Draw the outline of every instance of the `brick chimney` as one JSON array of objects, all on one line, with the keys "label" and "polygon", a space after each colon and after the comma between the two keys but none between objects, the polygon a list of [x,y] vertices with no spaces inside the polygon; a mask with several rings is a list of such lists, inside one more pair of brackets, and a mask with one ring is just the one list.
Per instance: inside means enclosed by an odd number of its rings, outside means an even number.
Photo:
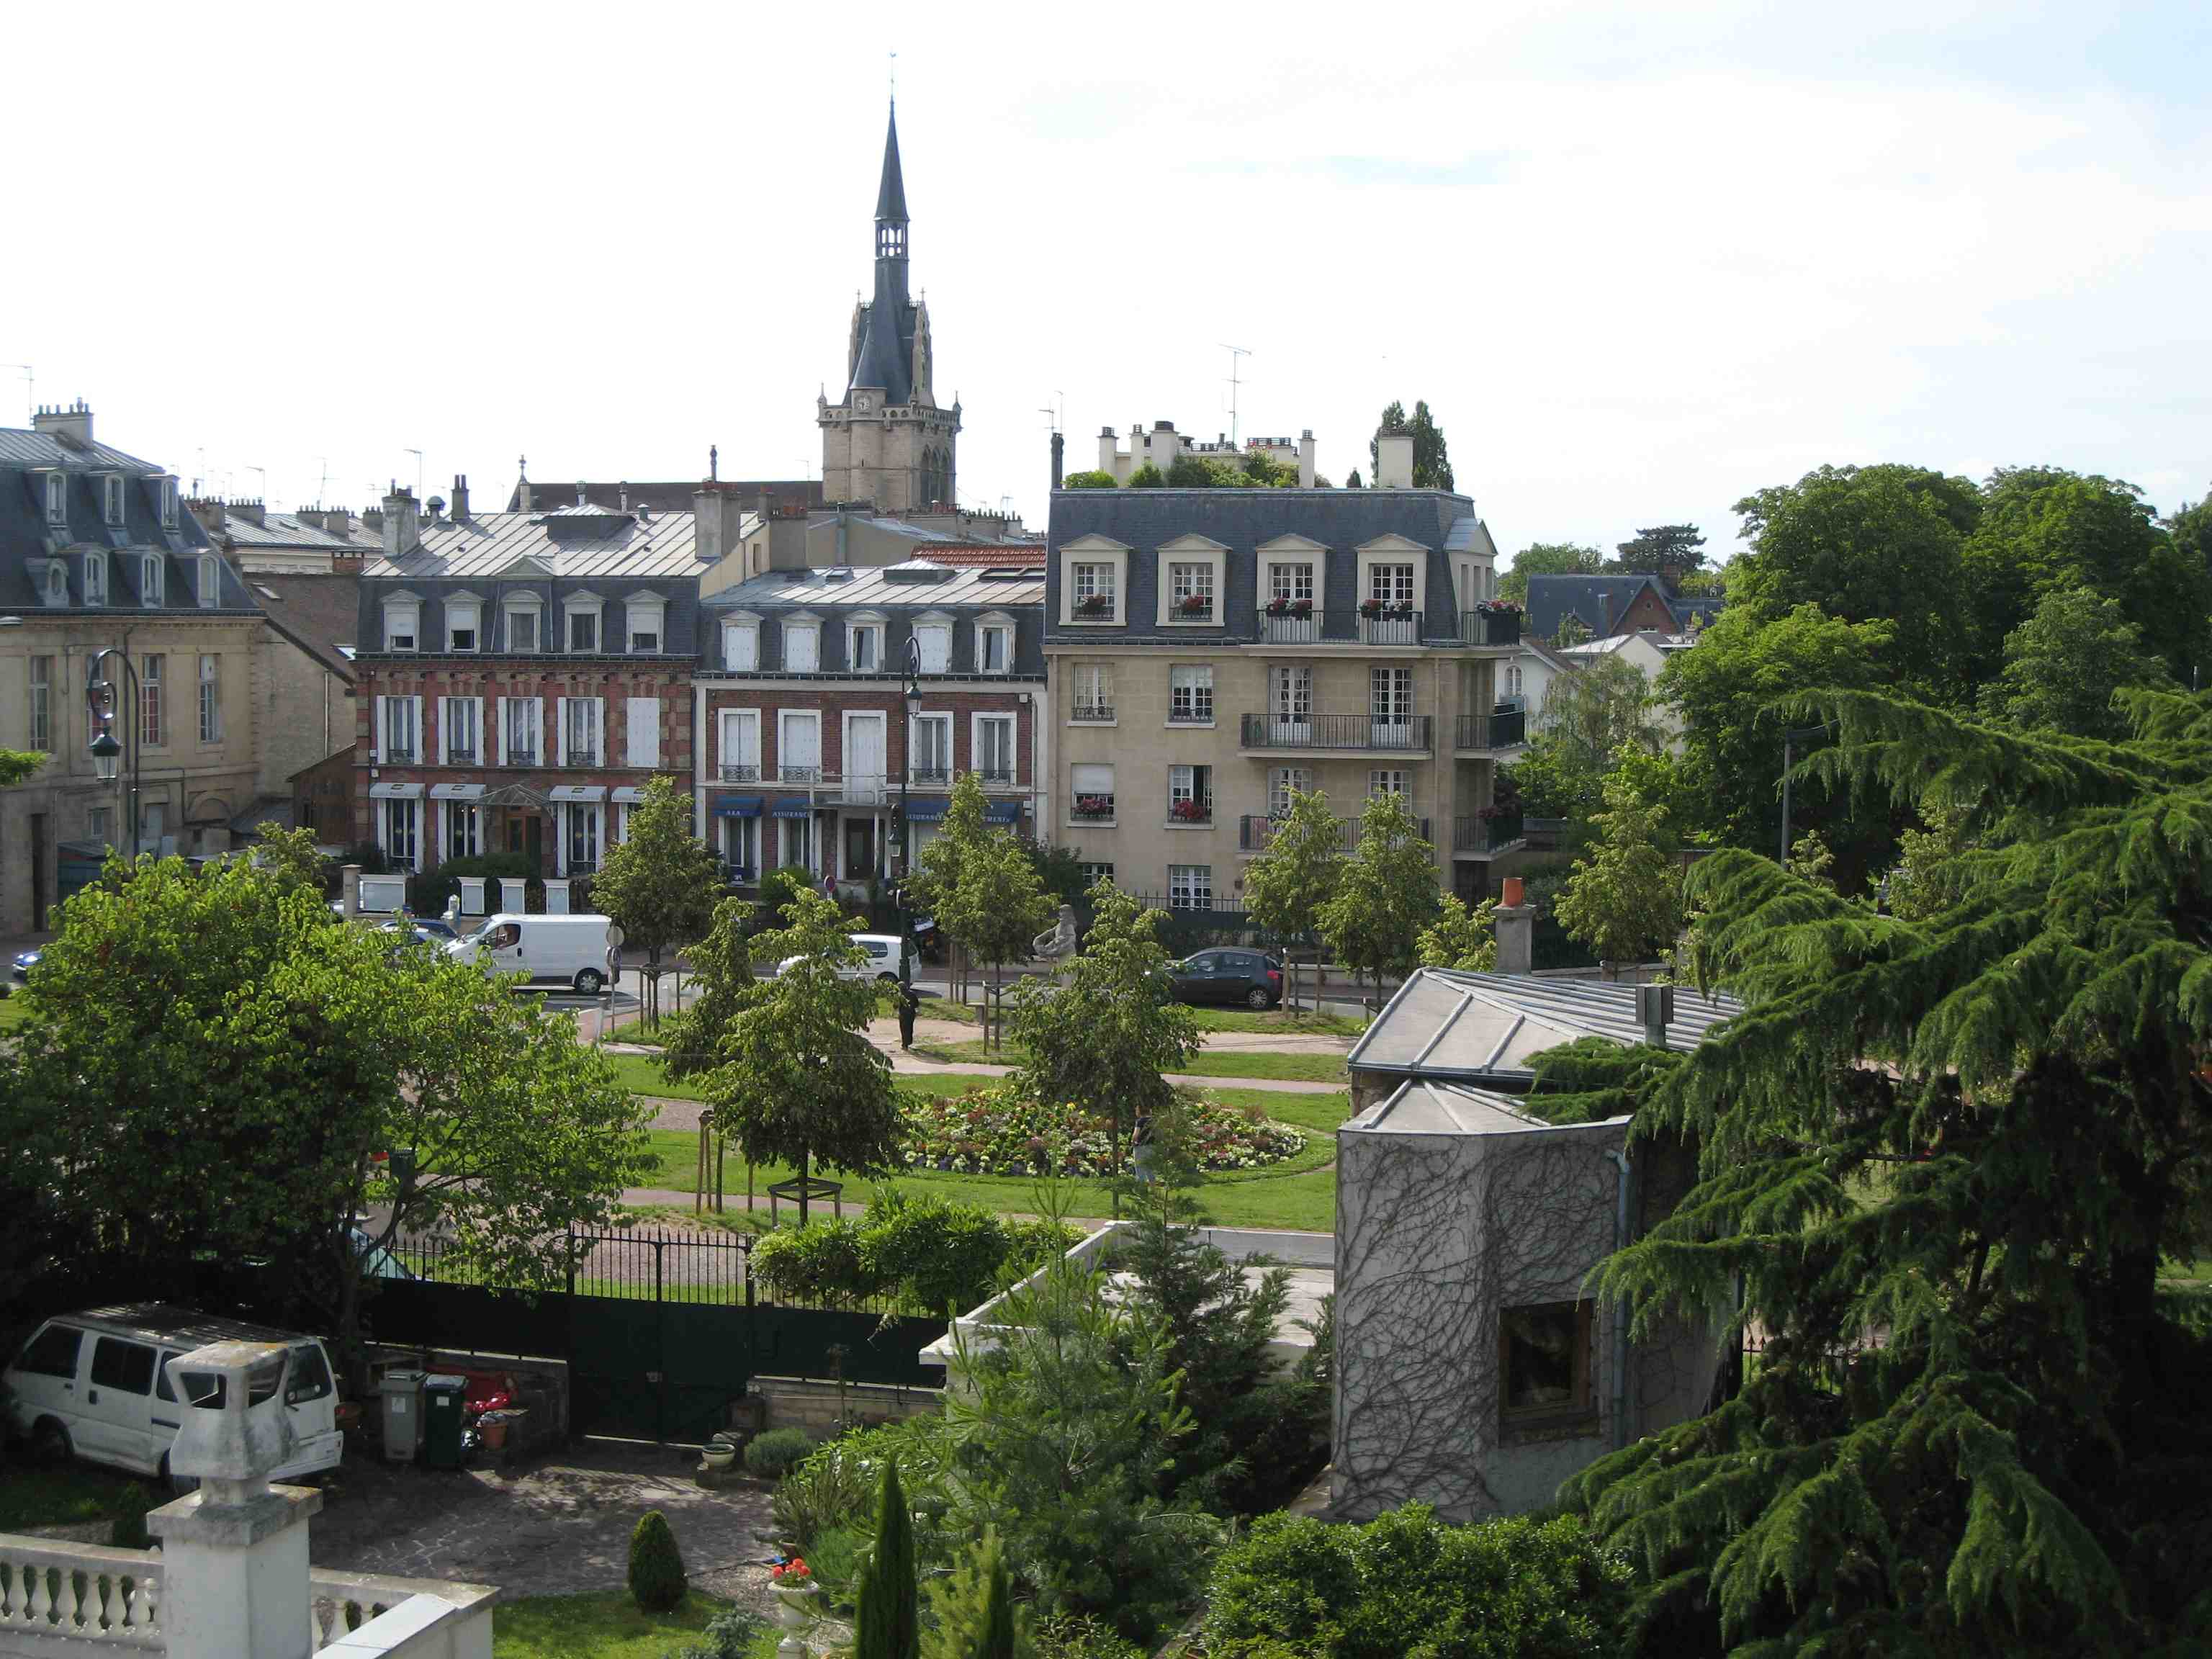
[{"label": "brick chimney", "polygon": [[227,504],[228,512],[256,526],[265,527],[265,506],[263,501],[256,499],[233,501]]},{"label": "brick chimney", "polygon": [[1063,478],[1065,440],[1061,433],[1054,429],[1051,435],[1050,452],[1050,466],[1051,489],[1057,489],[1061,487]]},{"label": "brick chimney", "polygon": [[738,507],[727,491],[711,483],[694,491],[695,534],[695,556],[702,564],[718,562],[737,545],[739,515]]},{"label": "brick chimney", "polygon": [[192,498],[186,501],[187,508],[210,538],[219,538],[224,531],[227,520],[225,504],[218,498]]},{"label": "brick chimney", "polygon": [[37,432],[52,436],[66,447],[88,451],[93,445],[93,411],[80,399],[69,407],[38,408],[33,418],[33,427]]},{"label": "brick chimney", "polygon": [[417,505],[412,490],[398,486],[395,481],[382,501],[381,529],[384,555],[394,560],[415,551],[420,544],[420,520]]},{"label": "brick chimney", "polygon": [[465,475],[456,475],[453,480],[450,517],[456,522],[467,521],[471,516],[468,483]]}]

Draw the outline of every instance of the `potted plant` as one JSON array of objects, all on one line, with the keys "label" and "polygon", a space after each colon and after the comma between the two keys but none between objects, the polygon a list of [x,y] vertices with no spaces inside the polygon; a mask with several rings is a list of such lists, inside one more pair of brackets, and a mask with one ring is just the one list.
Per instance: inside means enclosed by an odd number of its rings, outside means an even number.
[{"label": "potted plant", "polygon": [[1313,602],[1310,599],[1298,599],[1291,603],[1291,614],[1294,618],[1307,619],[1312,616],[1314,608]]},{"label": "potted plant", "polygon": [[1380,618],[1384,613],[1384,602],[1377,599],[1370,599],[1362,601],[1359,606],[1359,613],[1363,618],[1371,620]]},{"label": "potted plant", "polygon": [[769,1567],[771,1585],[779,1603],[779,1623],[787,1629],[802,1629],[817,1616],[819,1592],[810,1568],[802,1557],[778,1558]]},{"label": "potted plant", "polygon": [[1078,599],[1073,607],[1073,615],[1081,618],[1090,619],[1109,617],[1113,613],[1114,602],[1110,595],[1092,594]]},{"label": "potted plant", "polygon": [[1177,603],[1178,612],[1185,617],[1202,617],[1211,613],[1212,605],[1210,597],[1199,593],[1190,593],[1181,598]]},{"label": "potted plant", "polygon": [[1523,613],[1522,606],[1510,599],[1492,599],[1479,601],[1475,608],[1479,613],[1486,616],[1519,616]]},{"label": "potted plant", "polygon": [[1210,804],[1194,799],[1187,799],[1172,802],[1169,815],[1178,821],[1196,823],[1209,821],[1211,817]]}]

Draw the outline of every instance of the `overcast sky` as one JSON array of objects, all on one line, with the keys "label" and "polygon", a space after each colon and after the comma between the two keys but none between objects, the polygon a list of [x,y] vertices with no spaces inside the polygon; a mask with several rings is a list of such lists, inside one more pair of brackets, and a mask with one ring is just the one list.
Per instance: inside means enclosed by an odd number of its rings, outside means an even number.
[{"label": "overcast sky", "polygon": [[[838,398],[850,304],[870,275],[888,57],[896,49],[915,285],[929,298],[939,399],[961,398],[960,498],[1043,520],[1049,406],[1064,403],[1071,470],[1092,464],[1099,428],[1170,418],[1194,435],[1229,429],[1229,351],[1243,346],[1241,431],[1317,434],[1321,471],[1341,483],[1390,398],[1430,401],[1457,473],[1507,553],[1538,539],[1617,544],[1640,525],[1691,519],[1732,548],[1737,498],[1826,462],[1910,461],[1981,476],[1997,465],[2051,463],[2130,478],[2165,510],[2212,483],[2212,153],[2205,91],[2212,7],[1875,2],[1852,6],[1008,8],[477,5],[20,7],[11,16],[0,94],[15,149],[12,253],[0,266],[0,362],[33,364],[39,399],[90,401],[102,439],[228,494],[334,503],[361,509],[394,477],[441,495],[465,471],[479,506],[502,506],[523,453],[534,479],[696,477],[718,443],[723,477],[819,475],[817,389]],[[21,372],[2,369],[0,421],[24,414]]]}]

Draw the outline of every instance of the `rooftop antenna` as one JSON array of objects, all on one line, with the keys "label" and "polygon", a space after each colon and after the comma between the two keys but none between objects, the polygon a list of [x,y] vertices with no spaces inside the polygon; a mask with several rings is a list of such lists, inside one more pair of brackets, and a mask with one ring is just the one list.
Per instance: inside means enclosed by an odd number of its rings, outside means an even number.
[{"label": "rooftop antenna", "polygon": [[0,368],[21,371],[27,386],[27,420],[35,420],[35,380],[33,366],[27,363],[0,364]]},{"label": "rooftop antenna", "polygon": [[250,464],[246,464],[244,470],[255,471],[260,477],[260,490],[259,498],[266,506],[267,501],[266,479],[266,472],[264,468]]},{"label": "rooftop antenna", "polygon": [[1231,374],[1228,380],[1231,388],[1231,450],[1237,447],[1239,441],[1238,426],[1238,390],[1241,386],[1240,361],[1243,356],[1253,355],[1249,349],[1224,343],[1222,348],[1231,354]]},{"label": "rooftop antenna", "polygon": [[197,497],[202,494],[204,483],[207,476],[207,469],[204,447],[201,447],[197,450],[198,462],[197,472],[193,481],[192,494]]},{"label": "rooftop antenna", "polygon": [[328,487],[330,475],[327,457],[319,457],[322,468],[317,501],[319,506],[326,505],[329,500]]},{"label": "rooftop antenna", "polygon": [[418,502],[421,499],[422,486],[422,462],[423,452],[418,448],[408,448],[404,451],[416,457],[417,464],[417,489],[416,493]]},{"label": "rooftop antenna", "polygon": [[896,100],[896,52],[893,51],[888,53],[889,62],[890,96],[891,104],[895,106]]}]

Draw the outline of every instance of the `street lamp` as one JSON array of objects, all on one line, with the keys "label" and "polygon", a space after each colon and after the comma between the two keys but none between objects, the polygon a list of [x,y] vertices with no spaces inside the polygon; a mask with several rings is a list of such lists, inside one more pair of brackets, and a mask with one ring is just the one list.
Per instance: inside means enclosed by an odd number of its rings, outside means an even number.
[{"label": "street lamp", "polygon": [[910,630],[905,641],[903,698],[907,725],[904,760],[899,776],[899,797],[896,814],[896,893],[898,904],[901,942],[900,981],[902,1002],[911,997],[915,943],[911,903],[906,885],[910,877],[909,851],[911,828],[908,805],[908,784],[912,770],[912,746],[922,700],[921,654],[917,638]]},{"label": "street lamp", "polygon": [[135,860],[140,848],[140,689],[137,672],[127,653],[110,647],[95,653],[88,662],[86,700],[95,735],[88,745],[97,776],[103,783],[117,781],[123,747],[115,736],[116,701],[114,683],[100,677],[102,665],[112,657],[121,663],[128,694],[131,772],[129,816],[131,857]]}]

